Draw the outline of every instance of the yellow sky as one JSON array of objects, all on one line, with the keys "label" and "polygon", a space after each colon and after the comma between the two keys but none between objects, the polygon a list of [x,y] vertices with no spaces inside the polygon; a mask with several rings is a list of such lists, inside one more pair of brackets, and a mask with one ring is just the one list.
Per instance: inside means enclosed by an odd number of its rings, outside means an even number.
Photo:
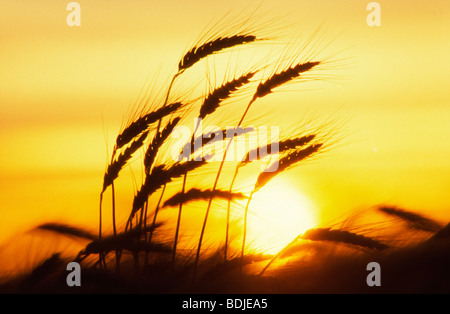
[{"label": "yellow sky", "polygon": [[368,1],[293,1],[285,0],[247,1],[81,1],[81,27],[69,27],[66,23],[68,1],[2,1],[0,6],[0,240],[35,223],[52,220],[96,227],[98,199],[106,158],[106,149],[111,149],[120,125],[143,85],[159,71],[159,79],[164,83],[183,53],[215,18],[220,18],[227,12],[244,15],[258,5],[266,20],[275,19],[286,39],[299,33],[306,39],[320,26],[325,39],[333,41],[324,54],[342,60],[324,69],[323,75],[332,74],[326,82],[309,83],[306,87],[291,85],[288,91],[277,92],[266,100],[284,104],[275,121],[289,122],[311,116],[319,123],[324,120],[346,121],[342,131],[346,136],[336,148],[314,162],[300,167],[285,175],[319,210],[324,223],[354,209],[373,206],[385,202],[415,210],[448,221],[448,193],[450,186],[450,140],[449,54],[450,1],[380,1],[382,26],[370,28],[366,22]]}]

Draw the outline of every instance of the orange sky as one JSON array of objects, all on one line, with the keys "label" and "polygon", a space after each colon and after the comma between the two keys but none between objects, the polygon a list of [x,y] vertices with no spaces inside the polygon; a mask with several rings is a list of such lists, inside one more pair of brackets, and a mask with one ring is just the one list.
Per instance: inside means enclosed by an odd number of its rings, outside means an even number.
[{"label": "orange sky", "polygon": [[387,203],[413,209],[448,222],[448,193],[450,186],[450,140],[449,54],[450,1],[381,1],[381,27],[369,27],[366,23],[368,1],[296,1],[292,0],[238,1],[79,1],[81,8],[81,27],[67,27],[67,1],[6,1],[0,4],[0,240],[40,222],[56,220],[96,228],[98,199],[106,160],[106,149],[111,150],[120,125],[143,85],[158,72],[162,84],[172,72],[179,58],[213,19],[222,17],[229,9],[234,14],[249,12],[257,5],[267,19],[277,18],[286,38],[299,33],[306,39],[322,24],[321,33],[332,42],[324,53],[343,60],[334,67],[332,63],[322,72],[333,76],[325,82],[314,82],[306,87],[294,86],[274,94],[260,107],[266,110],[271,99],[283,104],[273,123],[287,124],[302,118],[315,117],[318,123],[328,119],[346,122],[342,130],[345,137],[339,145],[321,158],[285,174],[285,181],[293,185],[318,208],[321,221],[326,222],[352,210]]}]

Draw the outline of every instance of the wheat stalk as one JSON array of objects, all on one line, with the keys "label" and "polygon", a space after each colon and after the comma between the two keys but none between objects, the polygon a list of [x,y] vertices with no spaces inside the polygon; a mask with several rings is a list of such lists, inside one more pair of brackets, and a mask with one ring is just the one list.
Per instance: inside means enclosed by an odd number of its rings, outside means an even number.
[{"label": "wheat stalk", "polygon": [[[312,135],[303,136],[294,138],[291,138],[271,143],[267,145],[260,146],[256,148],[249,150],[244,157],[236,167],[241,167],[247,164],[251,161],[250,158],[251,156],[257,158],[254,160],[259,160],[269,155],[273,152],[267,153],[271,147],[278,147],[278,149],[275,153],[283,154],[287,151],[298,148],[298,147],[303,146],[311,142],[317,135],[312,134]],[[261,155],[260,152],[266,152],[266,155]]]},{"label": "wheat stalk", "polygon": [[[145,153],[144,158],[144,166],[145,174],[149,175],[155,159],[160,148],[172,132],[175,127],[181,119],[180,117],[176,117],[170,122],[166,126],[162,131],[159,131],[159,127],[152,141],[149,145]],[[144,205],[146,209],[142,210],[141,208],[141,213],[139,223],[139,228],[141,228],[143,222],[144,224],[144,228],[148,227],[147,226],[147,218],[148,202],[146,201]],[[147,242],[147,233],[145,236],[145,242]],[[146,254],[145,256],[145,262],[148,262]]]},{"label": "wheat stalk", "polygon": [[[197,120],[197,124],[191,138],[191,143],[195,143],[194,141],[194,137],[200,122],[202,118],[203,120],[206,116],[215,112],[219,107],[222,102],[233,95],[239,88],[249,83],[251,78],[255,75],[256,71],[254,71],[240,76],[240,77],[227,82],[215,89],[207,95],[200,109],[199,115]],[[182,209],[183,205],[183,200],[179,204],[179,212],[178,216],[175,236],[174,245],[173,261],[175,261],[176,249],[181,218]],[[213,49],[214,45],[221,46],[218,44],[235,43],[236,46],[238,41],[223,41],[221,42],[211,43],[210,48],[205,48],[204,52],[210,51],[207,49]],[[184,174],[182,188],[182,192],[184,194],[187,177],[187,173]],[[198,54],[201,55],[202,53]]]},{"label": "wheat stalk", "polygon": [[398,208],[394,207],[382,206],[377,209],[386,214],[397,217],[403,220],[407,223],[409,227],[418,230],[435,233],[442,229],[442,225],[441,224],[433,220],[416,213],[415,213]]},{"label": "wheat stalk", "polygon": [[159,121],[166,116],[173,113],[182,107],[184,105],[180,102],[176,102],[168,105],[165,105],[160,108],[137,119],[131,123],[117,136],[114,151],[122,147],[127,144],[143,132],[147,130],[150,125],[154,123]]},{"label": "wheat stalk", "polygon": [[[171,133],[175,127],[181,119],[179,116],[166,125],[166,127],[161,131],[157,130],[157,131],[152,141],[149,145],[145,153],[144,158],[144,163],[145,175],[149,175],[155,159],[160,148]],[[141,226],[143,217],[144,215],[144,228],[147,224],[147,217],[148,201],[145,204],[145,213],[141,210],[140,224]]]},{"label": "wheat stalk", "polygon": [[200,109],[199,118],[204,119],[208,115],[214,113],[223,101],[228,98],[241,87],[249,83],[251,78],[256,74],[256,70],[252,72],[249,72],[237,78],[225,83],[207,95]]},{"label": "wheat stalk", "polygon": [[[289,82],[299,77],[303,73],[309,71],[321,62],[307,62],[305,63],[301,63],[274,74],[265,81],[259,84],[255,93],[248,104],[237,125],[239,127],[244,120],[251,106],[257,99],[265,96],[272,92],[273,89]],[[212,202],[212,198],[210,198],[208,203],[197,249],[196,259],[195,260],[193,276],[195,277],[200,255],[201,247],[206,226]],[[227,145],[214,182],[212,190],[215,190],[222,170],[226,155],[231,143],[231,139]],[[252,199],[249,196],[249,201]]]},{"label": "wheat stalk", "polygon": [[206,162],[206,160],[198,161],[191,160],[183,163],[177,163],[167,169],[164,169],[164,165],[155,166],[152,170],[150,174],[146,177],[145,181],[141,188],[134,197],[131,216],[131,219],[137,211],[142,208],[142,207],[149,196],[163,185],[168,183],[174,179],[174,178],[179,177],[185,173],[193,170],[204,165]]},{"label": "wheat stalk", "polygon": [[145,153],[144,158],[144,169],[146,174],[150,173],[151,168],[153,164],[157,154],[160,148],[172,132],[181,119],[180,117],[176,117],[170,122],[166,126],[162,131],[157,131],[152,141],[149,145]]},{"label": "wheat stalk", "polygon": [[178,71],[181,72],[191,67],[196,63],[202,59],[208,56],[221,51],[225,49],[252,42],[256,41],[257,37],[253,35],[248,35],[240,34],[242,35],[237,35],[225,37],[219,37],[213,40],[207,42],[199,46],[194,46],[183,56],[178,65]]},{"label": "wheat stalk", "polygon": [[[205,156],[202,161],[192,160],[199,140],[201,148],[214,142],[217,138],[194,138],[199,124],[195,128],[190,143],[185,144],[192,149],[187,162],[180,161],[170,165],[165,164],[155,165],[155,161],[161,146],[172,132],[176,124],[180,121],[178,117],[169,122],[164,129],[160,131],[163,118],[178,111],[184,105],[180,102],[167,105],[170,93],[177,78],[188,69],[207,57],[234,47],[256,42],[261,39],[241,29],[228,36],[220,36],[210,37],[205,41],[200,41],[186,53],[182,56],[178,63],[178,70],[170,82],[162,107],[147,114],[141,116],[127,126],[118,136],[114,147],[112,160],[104,176],[103,189],[100,196],[100,234],[99,241],[107,239],[101,239],[101,206],[103,193],[111,184],[113,196],[113,225],[115,242],[125,236],[117,236],[115,225],[115,212],[114,181],[118,176],[120,171],[135,151],[142,146],[152,124],[157,122],[156,132],[145,153],[143,160],[145,176],[141,187],[137,190],[133,200],[131,211],[125,227],[126,234],[129,226],[133,232],[133,218],[136,218],[136,229],[141,229],[144,221],[144,230],[147,230],[146,220],[149,197],[163,186],[153,219],[154,226],[167,184],[176,178],[183,176],[182,190],[165,202],[163,206],[170,206],[179,205],[179,209],[173,251],[173,261],[175,261],[180,223],[183,203],[198,200],[209,200],[200,234],[194,266],[194,279],[196,273],[206,226],[213,198],[220,198],[230,201],[236,198],[246,198],[242,193],[232,193],[232,187],[238,171],[234,176],[229,192],[217,189],[218,180],[222,171],[227,152],[234,136],[230,136],[212,188],[206,190],[192,189],[185,191],[188,172],[196,169],[206,163]],[[279,143],[281,152],[295,149],[297,155],[289,154],[290,158],[281,157],[280,168],[273,174],[267,175],[263,173],[258,176],[253,190],[248,199],[245,215],[245,225],[242,255],[242,259],[244,254],[247,213],[249,204],[253,195],[273,177],[290,166],[316,152],[323,144],[314,144],[300,151],[298,147],[305,145],[313,140],[314,136],[291,139]],[[297,64],[291,64],[282,71],[277,71],[268,78],[260,82],[245,109],[237,125],[239,130],[252,104],[257,100],[273,92],[276,88],[300,77],[302,73],[307,72],[321,63],[311,61]],[[253,70],[223,84],[211,91],[205,96],[198,115],[199,121],[214,113],[226,99],[233,97],[238,90],[250,83],[252,79],[259,70]],[[136,235],[128,244],[133,246],[136,264],[141,235]],[[249,162],[248,156],[238,164],[237,169]],[[229,209],[228,209],[226,247],[228,239]],[[126,145],[130,145],[119,154],[116,159],[116,153]],[[104,251],[99,250],[105,264]],[[145,240],[147,244],[147,232],[144,232]],[[149,233],[151,239],[153,228]],[[140,218],[136,213],[140,210]],[[312,152],[308,153],[309,148]]]},{"label": "wheat stalk", "polygon": [[[103,182],[103,187],[100,194],[99,217],[100,215],[99,224],[99,239],[103,238],[102,237],[102,202],[103,194],[108,186],[112,185],[112,207],[113,226],[114,236],[118,232],[116,231],[115,212],[115,200],[114,181],[118,176],[121,169],[125,166],[128,161],[132,156],[143,144],[148,134],[148,131],[143,132],[139,138],[132,142],[117,158],[110,163],[105,172]],[[102,255],[98,257],[102,260]],[[104,264],[104,257],[103,262]],[[114,159],[114,153],[113,156]]]},{"label": "wheat stalk", "polygon": [[272,92],[273,89],[282,85],[299,77],[301,74],[310,70],[314,67],[320,64],[320,62],[310,62],[300,63],[290,67],[280,72],[274,74],[269,78],[265,81],[260,83],[257,88],[256,92],[253,97],[255,98],[260,98],[265,96]]},{"label": "wheat stalk", "polygon": [[91,233],[83,229],[65,224],[59,223],[45,223],[36,227],[36,229],[40,230],[44,230],[54,232],[63,235],[71,237],[76,237],[85,239],[92,240],[96,239],[97,237]]},{"label": "wheat stalk", "polygon": [[384,250],[388,248],[388,246],[372,238],[350,232],[343,230],[334,229],[326,228],[318,228],[314,229],[307,230],[300,238],[315,241],[328,241],[347,244],[350,245],[364,248],[380,250]]},{"label": "wheat stalk", "polygon": [[[197,47],[195,46],[188,51],[181,59],[179,63],[178,72],[174,75],[170,84],[166,99],[166,103],[173,84],[178,76],[182,74],[186,70],[202,59],[212,54],[216,53],[225,49],[251,42],[256,41],[256,36],[250,35],[237,35],[229,37],[220,37],[214,40],[205,43]],[[222,100],[229,97],[231,93],[235,91],[243,85],[248,83],[250,79],[256,73],[248,73],[248,74],[225,84],[209,94],[201,108],[199,117],[203,118],[207,115],[213,113],[217,108]],[[186,174],[184,174],[182,190],[184,191],[186,182]],[[177,237],[179,227],[179,223],[177,223],[175,242],[176,247]],[[181,215],[182,207],[182,203],[180,203],[179,216]],[[195,130],[191,141],[193,142],[194,138]],[[158,209],[155,212],[155,221]],[[175,257],[176,248],[173,252]],[[178,217],[178,221],[180,221],[180,217]],[[197,123],[196,130],[198,125]]]},{"label": "wheat stalk", "polygon": [[117,158],[117,159],[110,163],[104,175],[102,194],[106,190],[108,186],[112,184],[114,180],[118,177],[120,170],[125,166],[128,161],[137,150],[141,148],[148,134],[148,131],[146,131],[136,140],[132,142],[130,146],[125,149]]},{"label": "wheat stalk", "polygon": [[189,152],[190,156],[194,154],[199,150],[220,140],[221,141],[239,136],[252,132],[255,130],[253,127],[239,127],[233,128],[226,128],[219,130],[213,131],[207,132],[209,133],[204,133],[194,138],[194,140],[189,142],[184,145],[180,154],[184,155],[184,152]]},{"label": "wheat stalk", "polygon": [[165,201],[163,207],[170,206],[175,206],[181,203],[186,203],[194,201],[202,200],[206,200],[210,198],[210,197],[223,199],[226,200],[241,199],[248,198],[242,193],[231,193],[227,191],[217,189],[213,192],[212,190],[208,189],[203,190],[195,188],[191,188],[190,190],[184,193],[178,193],[174,195]]},{"label": "wheat stalk", "polygon": [[54,253],[33,269],[33,271],[25,277],[25,278],[21,280],[20,285],[20,289],[27,293],[35,284],[40,282],[44,282],[48,277],[53,275],[56,269],[60,268],[64,263],[63,259],[61,257],[61,253]]},{"label": "wheat stalk", "polygon": [[[142,242],[133,241],[142,237],[144,233],[150,230],[150,227],[146,230],[140,230],[136,229],[132,230],[112,236],[105,237],[100,240],[95,240],[89,243],[84,250],[79,253],[79,256],[86,256],[92,254],[106,254],[119,248],[121,250],[127,250],[132,252],[141,251],[151,251],[164,252],[169,253],[170,249],[165,246],[161,244],[153,244]],[[161,225],[156,225],[155,228],[159,227]]]},{"label": "wheat stalk", "polygon": [[[279,165],[275,171],[265,171],[260,173],[257,179],[255,186],[255,192],[261,188],[269,182],[272,178],[286,170],[286,169],[318,152],[323,145],[324,144],[313,144],[305,148],[297,149],[289,153],[281,158],[275,162]],[[271,165],[268,169],[276,167]]]}]

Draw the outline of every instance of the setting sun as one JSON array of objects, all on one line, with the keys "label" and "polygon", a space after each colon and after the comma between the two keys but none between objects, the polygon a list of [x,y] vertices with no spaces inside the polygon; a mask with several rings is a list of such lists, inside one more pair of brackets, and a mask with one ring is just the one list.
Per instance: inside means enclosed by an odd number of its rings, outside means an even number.
[{"label": "setting sun", "polygon": [[[450,110],[448,40],[450,1],[332,1],[257,0],[253,1],[131,1],[42,0],[38,2],[0,0],[0,69],[0,192],[0,291],[41,292],[213,292],[373,292],[363,276],[369,261],[382,261],[384,291],[449,292],[450,234],[448,195],[450,184]],[[68,285],[66,265],[76,263],[84,274],[81,288]],[[430,265],[416,276],[414,267]]]},{"label": "setting sun", "polygon": [[296,187],[293,184],[282,177],[278,177],[253,196],[253,200],[250,208],[251,214],[249,218],[249,244],[255,251],[259,251],[268,254],[276,254],[295,238],[307,230],[317,226],[317,210],[308,198]]}]

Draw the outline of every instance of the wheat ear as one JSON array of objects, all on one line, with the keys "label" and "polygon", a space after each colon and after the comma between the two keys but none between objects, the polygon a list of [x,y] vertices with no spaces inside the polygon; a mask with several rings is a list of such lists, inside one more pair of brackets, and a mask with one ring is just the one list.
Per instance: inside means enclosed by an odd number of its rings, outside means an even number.
[{"label": "wheat ear", "polygon": [[102,194],[106,190],[108,186],[112,184],[112,183],[118,176],[121,169],[125,166],[128,161],[132,156],[143,144],[148,134],[148,131],[146,131],[136,140],[119,155],[115,161],[111,162],[107,169],[104,176]]},{"label": "wheat ear", "polygon": [[414,229],[433,233],[437,232],[442,229],[442,225],[439,223],[433,220],[416,213],[415,213],[398,208],[394,207],[382,206],[378,208],[381,212],[389,215],[397,217],[401,219],[407,223],[409,227]]},{"label": "wheat ear", "polygon": [[334,229],[326,228],[318,228],[314,229],[311,229],[305,232],[300,238],[315,241],[328,241],[342,243],[354,246],[371,249],[384,250],[388,248],[388,246],[378,241],[368,237],[350,232],[343,230]]},{"label": "wheat ear", "polygon": [[203,190],[195,188],[191,188],[190,190],[184,193],[178,193],[174,195],[165,201],[163,207],[170,206],[175,206],[181,203],[181,202],[186,203],[194,201],[202,200],[206,200],[210,198],[210,197],[223,199],[226,200],[241,199],[248,198],[242,193],[231,193],[227,191],[221,190],[217,190],[213,192],[212,190],[208,189]]},{"label": "wheat ear", "polygon": [[197,47],[197,46],[192,48],[183,56],[178,65],[178,71],[181,72],[189,68],[202,59],[208,56],[221,51],[225,49],[244,44],[253,42],[257,40],[257,37],[252,35],[245,35],[237,35],[226,37],[219,37],[213,40],[207,42]]},{"label": "wheat ear", "polygon": [[166,116],[173,113],[182,107],[184,105],[180,102],[176,102],[168,105],[165,105],[158,109],[141,117],[134,121],[125,128],[116,138],[115,151],[120,148],[127,144],[140,134],[148,129],[149,126],[154,123],[159,121]]}]

